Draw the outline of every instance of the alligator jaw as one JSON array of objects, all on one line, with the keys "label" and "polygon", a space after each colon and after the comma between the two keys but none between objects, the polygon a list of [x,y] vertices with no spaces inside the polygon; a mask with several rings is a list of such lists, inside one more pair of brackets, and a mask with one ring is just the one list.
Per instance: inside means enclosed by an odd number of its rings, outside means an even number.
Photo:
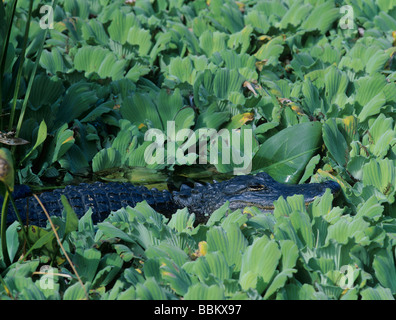
[{"label": "alligator jaw", "polygon": [[274,208],[274,202],[278,200],[281,197],[285,198],[295,195],[303,195],[305,204],[307,206],[317,198],[323,196],[326,190],[329,189],[336,196],[339,192],[339,185],[327,183],[317,184],[316,183],[303,185],[283,185],[281,189],[274,188],[272,194],[271,194],[258,191],[255,193],[250,192],[232,197],[229,199],[230,205],[230,209],[234,210],[239,209],[243,209],[246,207],[253,206],[259,208],[263,212],[273,212]]}]

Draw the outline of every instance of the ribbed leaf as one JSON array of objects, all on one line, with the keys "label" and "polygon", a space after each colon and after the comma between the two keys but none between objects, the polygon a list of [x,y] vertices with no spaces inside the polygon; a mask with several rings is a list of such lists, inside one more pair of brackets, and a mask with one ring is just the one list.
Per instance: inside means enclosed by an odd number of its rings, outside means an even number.
[{"label": "ribbed leaf", "polygon": [[98,21],[94,19],[89,19],[88,23],[82,25],[82,30],[81,30],[85,40],[88,42],[93,41],[97,43],[99,45],[107,45],[109,42],[109,38],[104,28],[103,24]]},{"label": "ribbed leaf", "polygon": [[47,70],[47,72],[55,76],[57,72],[65,73],[68,69],[59,50],[55,47],[50,50],[52,51],[43,50],[40,60],[40,64],[43,68]]},{"label": "ribbed leaf", "polygon": [[120,167],[122,163],[121,160],[121,155],[116,149],[112,148],[106,148],[108,149],[103,149],[98,152],[94,157],[92,160],[92,166],[93,172],[98,172],[107,169],[115,168]]},{"label": "ribbed leaf", "polygon": [[30,96],[31,108],[36,111],[45,105],[50,105],[54,103],[63,93],[64,89],[61,81],[49,78],[49,77],[43,74],[37,75],[33,84]]},{"label": "ribbed leaf", "polygon": [[387,117],[383,114],[380,114],[375,120],[369,128],[369,132],[363,138],[363,143],[368,146],[369,150],[375,155],[380,158],[383,158],[387,153],[390,147],[396,139],[396,133],[393,129],[393,119]]},{"label": "ribbed leaf", "polygon": [[188,291],[184,297],[185,300],[223,300],[224,298],[224,290],[220,287],[219,286],[214,284],[215,285],[208,286],[202,283],[196,283],[189,288]]},{"label": "ribbed leaf", "polygon": [[139,56],[147,56],[152,46],[151,38],[151,34],[149,30],[142,29],[136,26],[135,26],[131,28],[130,27],[127,38],[127,42],[133,45],[138,45],[139,47]]},{"label": "ribbed leaf", "polygon": [[392,294],[396,294],[396,273],[395,260],[393,255],[392,250],[381,249],[379,252],[374,255],[373,266],[375,273],[376,278],[378,279],[382,286],[391,290]]},{"label": "ribbed leaf", "polygon": [[340,243],[345,244],[348,242],[348,238],[355,238],[356,242],[357,242],[366,236],[363,233],[365,229],[369,227],[369,223],[365,222],[362,218],[357,218],[352,221],[349,221],[345,218],[341,218],[343,219],[338,220],[335,224],[328,227],[328,232],[326,242],[331,242],[329,241],[334,240]]},{"label": "ribbed leaf", "polygon": [[125,44],[128,38],[129,32],[131,28],[135,26],[139,26],[135,15],[132,13],[125,14],[125,12],[121,10],[116,10],[113,15],[111,23],[108,29],[109,34],[111,39],[120,43]]},{"label": "ribbed leaf", "polygon": [[210,30],[206,30],[200,37],[199,39],[200,43],[200,46],[206,55],[207,57],[211,57],[215,52],[221,52],[226,49],[226,43],[227,35],[223,33],[217,32],[212,33]]},{"label": "ribbed leaf", "polygon": [[281,256],[281,253],[276,242],[270,240],[264,236],[255,240],[245,251],[242,258],[242,263],[239,282],[240,282],[242,289],[246,290],[250,288],[256,288],[260,294],[263,292],[273,278]]},{"label": "ribbed leaf", "polygon": [[236,70],[229,70],[224,68],[218,70],[215,75],[213,82],[213,91],[216,97],[220,99],[228,99],[231,92],[237,91],[241,90],[244,79]]},{"label": "ribbed leaf", "polygon": [[278,37],[271,40],[267,43],[261,46],[261,47],[256,53],[254,56],[259,60],[264,60],[266,61],[266,65],[277,65],[279,62],[279,57],[281,53],[282,53],[284,49],[283,45],[285,41],[280,37]]},{"label": "ribbed leaf", "polygon": [[312,6],[308,3],[304,3],[304,1],[300,0],[301,1],[296,1],[292,2],[290,7],[288,11],[284,14],[279,26],[283,29],[287,29],[288,25],[297,26],[301,24],[306,18],[312,9]]},{"label": "ribbed leaf", "polygon": [[194,219],[194,215],[190,215],[186,207],[183,209],[179,210],[174,214],[172,216],[168,224],[169,227],[181,232],[188,228],[192,228],[193,227]]},{"label": "ribbed leaf", "polygon": [[167,297],[166,292],[157,282],[154,278],[149,278],[143,283],[137,283],[136,288],[136,295],[138,299],[147,300],[165,300]]},{"label": "ribbed leaf", "polygon": [[372,160],[367,164],[363,168],[363,185],[371,185],[375,187],[392,203],[394,202],[394,198],[396,181],[396,171],[395,166],[393,161],[388,159],[381,160]]},{"label": "ribbed leaf", "polygon": [[95,92],[91,89],[91,85],[88,83],[79,82],[72,85],[67,91],[64,97],[62,102],[59,107],[56,114],[56,121],[59,123],[67,123],[72,121],[77,118],[86,111],[93,106],[93,105],[98,99]]},{"label": "ribbed leaf", "polygon": [[270,27],[267,16],[263,13],[256,10],[251,10],[253,11],[249,11],[245,17],[245,23],[246,25],[250,24],[251,25],[260,32],[264,34],[267,33]]},{"label": "ribbed leaf", "polygon": [[285,284],[288,279],[293,277],[293,274],[297,272],[298,271],[294,269],[288,269],[284,270],[275,277],[271,284],[266,291],[265,296],[264,294],[264,299],[267,299],[271,297],[275,292],[281,288],[283,288]]},{"label": "ribbed leaf", "polygon": [[242,255],[245,250],[247,245],[246,240],[242,235],[240,230],[237,226],[233,224],[226,231],[220,227],[212,227],[210,231],[208,231],[207,236],[208,250],[212,252],[216,251],[220,251],[224,253],[226,259],[229,266],[233,266],[235,271],[239,271],[241,264]]},{"label": "ribbed leaf", "polygon": [[172,261],[170,259],[166,259],[162,258],[161,261],[162,263],[160,268],[162,277],[178,295],[183,295],[183,296],[187,293],[189,288],[192,284],[191,279],[188,273],[183,269],[178,266]]},{"label": "ribbed leaf", "polygon": [[92,248],[88,249],[81,251],[79,250],[73,255],[72,260],[77,270],[79,275],[84,282],[88,281],[91,282],[95,276],[96,272],[98,268],[101,256],[101,252],[99,250]]},{"label": "ribbed leaf", "polygon": [[394,296],[393,296],[391,291],[389,288],[385,288],[379,285],[378,285],[374,288],[368,287],[362,290],[360,293],[362,297],[362,300],[395,300]]},{"label": "ribbed leaf", "polygon": [[326,146],[330,153],[333,157],[341,166],[345,166],[347,163],[349,154],[348,150],[348,146],[344,137],[339,130],[335,119],[329,119],[323,126],[323,140]]},{"label": "ribbed leaf", "polygon": [[380,92],[380,93],[373,97],[367,104],[363,106],[363,108],[359,114],[358,117],[360,121],[361,122],[365,121],[368,117],[375,115],[381,112],[381,108],[383,107],[386,102],[386,100],[385,96],[383,92]]},{"label": "ribbed leaf", "polygon": [[297,234],[300,239],[304,244],[306,246],[311,249],[314,247],[315,242],[315,238],[313,234],[311,223],[308,214],[300,211],[294,211],[290,216],[290,220]]},{"label": "ribbed leaf", "polygon": [[[70,286],[65,290],[63,298],[65,300],[82,300],[86,298],[86,295],[84,289],[79,282],[76,282],[76,283]],[[87,288],[87,285],[89,285],[89,283],[84,283],[85,287]]]},{"label": "ribbed leaf", "polygon": [[126,61],[117,59],[116,55],[107,49],[96,46],[85,46],[80,48],[76,54],[74,60],[74,65],[77,71],[84,71],[87,78],[93,73],[97,73],[101,78],[106,78],[108,77],[117,80],[122,78],[126,64]]},{"label": "ribbed leaf", "polygon": [[322,4],[315,7],[312,11],[310,15],[306,18],[304,22],[301,26],[301,29],[308,30],[318,29],[324,34],[331,26],[334,21],[340,16],[339,9],[335,7],[334,2],[332,1],[327,1]]},{"label": "ribbed leaf", "polygon": [[138,126],[141,124],[146,124],[149,120],[153,127],[164,131],[164,126],[161,120],[156,107],[152,100],[147,94],[137,93],[124,99],[120,109],[121,113],[125,119],[127,119]]}]

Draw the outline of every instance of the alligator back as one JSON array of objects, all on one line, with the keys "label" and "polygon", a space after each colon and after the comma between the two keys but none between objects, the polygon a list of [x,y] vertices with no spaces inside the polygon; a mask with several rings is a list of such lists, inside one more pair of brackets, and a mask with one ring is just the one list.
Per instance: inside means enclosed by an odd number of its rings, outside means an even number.
[{"label": "alligator back", "polygon": [[[80,218],[91,208],[93,212],[92,217],[94,223],[104,220],[111,211],[115,211],[123,207],[129,206],[133,207],[140,202],[146,200],[148,204],[158,212],[168,215],[174,212],[178,209],[177,205],[173,202],[171,194],[167,191],[159,191],[155,189],[150,190],[142,186],[135,186],[129,183],[104,182],[96,182],[91,184],[83,183],[79,185],[71,185],[67,186],[63,189],[57,189],[50,192],[44,192],[38,195],[50,216],[61,216],[63,208],[61,200],[61,195],[65,195],[67,199],[79,218]],[[46,217],[38,201],[32,196],[27,196],[15,199],[16,206],[23,221],[26,221],[27,213],[30,225],[45,226],[47,221]],[[16,220],[15,213],[10,204],[7,219],[8,225]]]}]

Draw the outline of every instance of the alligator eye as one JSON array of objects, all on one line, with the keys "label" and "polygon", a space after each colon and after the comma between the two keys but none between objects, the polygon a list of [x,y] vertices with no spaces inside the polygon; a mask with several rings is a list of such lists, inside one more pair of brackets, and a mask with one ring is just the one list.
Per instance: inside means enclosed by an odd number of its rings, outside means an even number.
[{"label": "alligator eye", "polygon": [[266,189],[266,186],[259,184],[255,184],[257,185],[252,185],[248,187],[248,190],[251,191],[258,191]]}]

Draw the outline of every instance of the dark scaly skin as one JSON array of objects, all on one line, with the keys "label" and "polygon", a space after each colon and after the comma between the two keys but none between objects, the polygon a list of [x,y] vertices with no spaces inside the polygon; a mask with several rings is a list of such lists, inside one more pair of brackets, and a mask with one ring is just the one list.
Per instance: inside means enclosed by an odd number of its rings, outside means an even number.
[{"label": "dark scaly skin", "polygon": [[307,205],[324,194],[328,187],[333,194],[337,194],[341,188],[339,184],[333,181],[327,181],[323,183],[318,183],[291,185],[283,184],[276,181],[266,173],[262,172],[252,176],[237,176],[227,181],[206,185],[202,185],[196,184],[193,189],[185,186],[178,192],[173,192],[173,200],[182,207],[187,207],[190,213],[195,212],[199,222],[203,222],[207,220],[212,212],[220,207],[227,201],[229,201],[229,207],[233,210],[239,209],[243,210],[246,206],[254,206],[265,212],[270,212],[274,210],[273,202],[281,196],[285,198],[298,194],[304,195],[304,200]]},{"label": "dark scaly skin", "polygon": [[[237,176],[227,181],[205,185],[195,184],[193,188],[183,185],[179,191],[159,191],[154,189],[150,190],[142,186],[135,186],[129,183],[106,183],[98,182],[91,184],[82,184],[39,194],[40,199],[51,216],[60,216],[63,208],[60,198],[64,194],[80,219],[90,207],[93,212],[92,218],[95,223],[104,220],[110,213],[128,205],[133,207],[138,203],[145,200],[155,210],[169,217],[178,209],[187,207],[190,213],[195,213],[197,222],[202,223],[208,220],[211,213],[228,201],[232,210],[242,209],[248,206],[255,206],[264,211],[273,211],[273,202],[281,196],[285,198],[297,194],[304,195],[306,204],[323,195],[328,187],[334,195],[340,191],[340,187],[336,182],[330,181],[325,182],[299,185],[288,185],[277,182],[264,172],[256,175]],[[19,212],[23,220],[26,218],[26,208],[28,207],[30,224],[40,226],[46,226],[46,218],[36,199],[28,194],[24,194],[15,200]],[[6,222],[11,223],[17,219],[11,205]]]}]

